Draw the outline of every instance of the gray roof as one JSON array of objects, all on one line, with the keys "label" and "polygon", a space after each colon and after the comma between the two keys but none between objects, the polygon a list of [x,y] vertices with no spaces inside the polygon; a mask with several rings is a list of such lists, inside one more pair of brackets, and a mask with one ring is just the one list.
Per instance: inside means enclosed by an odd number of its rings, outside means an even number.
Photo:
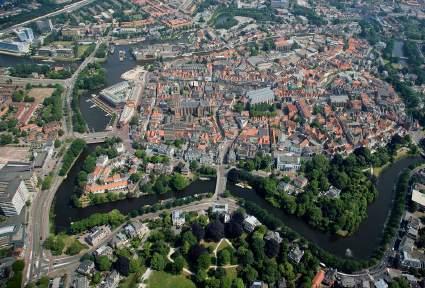
[{"label": "gray roof", "polygon": [[17,189],[21,182],[29,179],[32,177],[32,173],[30,164],[26,163],[13,162],[9,162],[0,169],[0,201],[6,202],[11,200],[15,194]]},{"label": "gray roof", "polygon": [[246,95],[248,99],[249,99],[251,104],[255,104],[259,103],[266,102],[274,100],[274,94],[273,90],[269,87],[264,88],[255,90],[248,91]]}]

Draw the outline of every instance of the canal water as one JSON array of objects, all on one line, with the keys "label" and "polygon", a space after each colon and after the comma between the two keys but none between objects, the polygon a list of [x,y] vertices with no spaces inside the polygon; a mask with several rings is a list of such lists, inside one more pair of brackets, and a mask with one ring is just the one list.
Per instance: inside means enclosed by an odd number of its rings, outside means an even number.
[{"label": "canal water", "polygon": [[363,221],[357,232],[350,236],[346,237],[341,237],[322,232],[315,229],[310,226],[302,219],[293,215],[288,215],[281,210],[272,206],[252,189],[244,189],[234,185],[228,181],[227,189],[234,195],[252,202],[267,210],[283,221],[286,225],[301,235],[308,240],[316,244],[323,249],[336,255],[345,258],[347,249],[350,249],[354,258],[359,259],[369,259],[380,243],[386,221],[391,211],[395,190],[395,185],[399,174],[410,165],[425,160],[420,157],[408,157],[400,160],[390,166],[382,172],[377,181],[376,186],[379,193],[376,200],[367,208],[368,218]]},{"label": "canal water", "polygon": [[[123,73],[135,67],[137,63],[131,53],[131,45],[126,45],[124,46],[116,46],[114,54],[109,54],[102,66],[106,71],[106,87],[110,86],[122,81],[121,76]],[[80,110],[82,115],[85,120],[90,131],[103,131],[110,122],[111,116],[96,106],[90,101],[92,93],[96,94],[100,91],[93,91],[91,93],[85,94],[80,96],[79,103]],[[124,61],[120,61],[119,56],[120,49],[126,52]]]},{"label": "canal water", "polygon": [[148,195],[137,198],[126,199],[82,208],[75,207],[72,202],[72,197],[75,192],[76,187],[76,179],[83,166],[85,159],[90,152],[94,150],[95,145],[89,145],[87,149],[82,153],[68,174],[67,178],[63,182],[56,193],[52,208],[54,213],[54,225],[56,233],[68,231],[72,222],[87,218],[94,213],[105,213],[110,211],[116,209],[125,214],[129,213],[146,205],[152,205],[166,199],[175,198],[180,198],[197,194],[208,193],[214,193],[215,189],[215,179],[202,181],[202,180],[195,181],[184,190],[177,193],[169,193],[158,195]]}]

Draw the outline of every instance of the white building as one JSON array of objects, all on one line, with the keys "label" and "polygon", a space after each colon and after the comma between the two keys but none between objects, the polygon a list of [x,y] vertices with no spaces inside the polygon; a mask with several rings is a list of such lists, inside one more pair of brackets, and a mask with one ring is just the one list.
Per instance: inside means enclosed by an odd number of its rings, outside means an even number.
[{"label": "white building", "polygon": [[183,226],[185,223],[185,217],[182,211],[178,210],[174,210],[172,213],[172,222],[174,226],[179,227]]},{"label": "white building", "polygon": [[261,224],[261,222],[254,216],[250,215],[246,217],[243,222],[243,227],[246,231],[250,233],[254,231],[256,227],[260,226]]}]

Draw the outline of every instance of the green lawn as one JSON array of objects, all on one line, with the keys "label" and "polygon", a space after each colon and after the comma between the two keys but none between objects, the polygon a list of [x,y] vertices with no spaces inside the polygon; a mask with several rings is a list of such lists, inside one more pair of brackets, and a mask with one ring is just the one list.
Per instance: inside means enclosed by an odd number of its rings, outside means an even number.
[{"label": "green lawn", "polygon": [[217,248],[217,252],[218,252],[228,247],[230,247],[229,243],[228,242],[223,240],[220,244],[221,245]]},{"label": "green lawn", "polygon": [[229,278],[233,279],[237,278],[237,268],[235,267],[231,268],[224,269],[226,270],[226,274]]},{"label": "green lawn", "polygon": [[77,57],[81,57],[84,53],[90,46],[91,45],[78,45],[78,50],[77,55],[78,53]]},{"label": "green lawn", "polygon": [[136,288],[140,285],[137,282],[143,274],[146,269],[147,268],[143,268],[142,270],[136,273],[131,273],[130,275],[120,282],[119,287],[120,288]]},{"label": "green lawn", "polygon": [[178,276],[169,274],[164,272],[154,271],[150,276],[148,280],[148,288],[194,288],[196,287],[194,283],[192,281],[181,275]]}]

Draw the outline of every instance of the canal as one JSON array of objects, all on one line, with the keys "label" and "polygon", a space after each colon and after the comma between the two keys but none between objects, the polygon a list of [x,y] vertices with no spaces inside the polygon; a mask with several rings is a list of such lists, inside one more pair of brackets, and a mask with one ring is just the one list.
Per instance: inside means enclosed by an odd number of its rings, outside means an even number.
[{"label": "canal", "polygon": [[283,221],[286,225],[308,240],[331,253],[341,257],[346,257],[347,249],[350,249],[353,257],[357,259],[369,259],[380,243],[385,225],[387,219],[390,213],[395,193],[395,187],[399,174],[411,165],[425,160],[420,157],[408,157],[398,161],[384,170],[379,177],[376,184],[377,189],[379,193],[376,200],[368,207],[367,211],[368,217],[361,224],[357,232],[347,237],[341,237],[322,232],[315,229],[310,226],[302,219],[293,215],[288,215],[281,210],[271,205],[252,189],[244,189],[228,182],[227,189],[235,196],[255,203],[261,207],[267,210]]},{"label": "canal", "polygon": [[55,196],[52,209],[54,213],[54,225],[56,233],[68,231],[72,222],[84,219],[95,213],[105,213],[115,209],[119,210],[123,215],[147,205],[152,205],[166,199],[176,198],[180,198],[197,194],[208,193],[214,193],[215,189],[215,179],[209,180],[198,180],[193,182],[183,191],[176,193],[169,193],[158,195],[148,195],[137,198],[126,199],[113,202],[80,208],[75,207],[72,202],[72,197],[75,192],[76,186],[76,179],[83,166],[85,159],[90,152],[94,150],[95,145],[89,145],[87,149],[82,153],[76,163],[71,169],[67,177],[60,186]]},{"label": "canal", "polygon": [[[106,61],[102,65],[106,72],[106,87],[110,86],[122,81],[121,76],[123,73],[135,67],[137,63],[131,53],[131,49],[134,45],[126,45],[122,46],[116,46],[115,52],[112,54],[108,54]],[[109,115],[94,104],[91,100],[91,94],[98,94],[100,90],[81,95],[79,99],[79,105],[81,113],[90,131],[104,131],[111,119],[111,115]],[[121,50],[125,51],[126,55],[124,61],[120,61],[119,56],[119,51]]]}]

